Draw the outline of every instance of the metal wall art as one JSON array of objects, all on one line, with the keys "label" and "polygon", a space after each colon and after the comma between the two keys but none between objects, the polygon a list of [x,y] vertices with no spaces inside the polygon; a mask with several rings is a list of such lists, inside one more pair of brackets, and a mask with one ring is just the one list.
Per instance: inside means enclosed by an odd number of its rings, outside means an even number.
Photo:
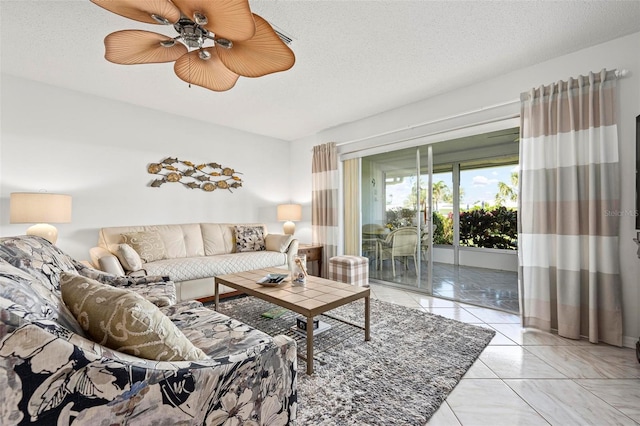
[{"label": "metal wall art", "polygon": [[176,158],[169,157],[158,163],[153,163],[149,165],[147,169],[148,173],[161,176],[161,178],[153,180],[150,184],[151,187],[159,187],[165,183],[172,183],[177,182],[191,189],[201,189],[207,192],[211,192],[217,189],[224,189],[233,192],[232,189],[236,189],[242,187],[242,181],[237,172],[233,168],[224,167],[217,163],[205,163],[197,165],[189,161],[183,161]]}]

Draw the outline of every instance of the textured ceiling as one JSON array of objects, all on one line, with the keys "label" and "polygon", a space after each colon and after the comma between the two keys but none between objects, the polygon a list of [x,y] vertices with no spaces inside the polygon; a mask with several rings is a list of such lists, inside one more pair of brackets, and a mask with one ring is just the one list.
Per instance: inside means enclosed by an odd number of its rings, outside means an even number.
[{"label": "textured ceiling", "polygon": [[296,63],[290,71],[253,79],[241,78],[232,90],[220,93],[188,86],[174,75],[172,64],[122,66],[109,63],[104,58],[103,39],[108,33],[122,29],[146,29],[174,36],[172,28],[143,24],[113,14],[85,0],[0,0],[0,64],[3,73],[202,120],[284,140],[292,140],[314,134],[322,130],[369,116],[441,93],[622,36],[640,31],[640,1],[399,1],[251,0],[252,10],[292,37]]}]

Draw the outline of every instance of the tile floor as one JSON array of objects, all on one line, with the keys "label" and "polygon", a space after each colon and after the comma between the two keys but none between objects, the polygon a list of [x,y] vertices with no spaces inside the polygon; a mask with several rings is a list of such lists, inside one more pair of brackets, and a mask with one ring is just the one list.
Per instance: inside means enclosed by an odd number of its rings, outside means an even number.
[{"label": "tile floor", "polygon": [[[435,262],[433,270],[433,295],[448,299],[458,300],[465,303],[499,309],[504,311],[519,312],[517,272],[504,271],[492,269],[453,265]],[[406,269],[397,261],[395,276],[393,275],[389,261],[385,262],[380,270],[376,269],[375,262],[370,262],[369,278],[401,284],[410,287],[417,287],[428,281],[426,262],[421,262],[421,284],[417,282],[415,270],[412,259]]]},{"label": "tile floor", "polygon": [[371,288],[373,298],[429,312],[495,330],[495,337],[428,423],[430,426],[509,425],[640,425],[640,367],[633,349],[591,344],[586,341],[574,341],[531,329],[521,330],[518,315],[437,298],[372,283]]}]

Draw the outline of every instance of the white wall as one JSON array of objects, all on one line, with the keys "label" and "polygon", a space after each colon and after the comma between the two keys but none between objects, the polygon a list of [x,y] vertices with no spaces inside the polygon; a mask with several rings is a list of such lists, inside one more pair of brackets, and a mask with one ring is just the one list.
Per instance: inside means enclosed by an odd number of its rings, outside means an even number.
[{"label": "white wall", "polygon": [[[619,93],[619,129],[622,182],[622,211],[635,211],[635,118],[640,112],[640,32],[619,39],[573,53],[508,74],[502,74],[496,66],[496,78],[358,121],[342,125],[313,136],[296,141],[292,144],[291,155],[296,159],[291,174],[298,176],[310,175],[311,150],[314,145],[334,141],[339,143],[380,134],[398,129],[403,131],[340,147],[341,152],[386,144],[421,134],[431,134],[437,130],[450,129],[518,113],[520,106],[516,103],[500,108],[494,108],[456,118],[411,129],[415,125],[473,111],[493,105],[517,100],[521,92],[537,86],[602,69],[628,69],[631,75],[618,81]],[[640,261],[636,255],[636,247],[632,240],[635,235],[635,218],[631,216],[621,217],[620,243],[623,290],[623,320],[625,344],[632,345],[640,334]],[[311,179],[299,179],[291,188],[293,198],[303,199],[311,190]],[[387,152],[407,142],[401,142],[380,149]],[[442,140],[451,139],[452,132],[448,134]]]},{"label": "white wall", "polygon": [[[33,82],[3,74],[1,83],[0,196],[0,236],[24,234],[28,224],[9,224],[9,193],[14,192],[46,191],[71,194],[73,198],[73,223],[56,225],[59,231],[58,246],[77,259],[88,259],[88,250],[97,242],[97,229],[104,226],[205,222],[265,222],[271,232],[282,232],[282,225],[276,221],[276,204],[289,201],[289,142],[263,137],[131,105]],[[243,187],[232,192],[216,190],[210,193],[173,183],[154,189],[147,185],[155,176],[147,173],[147,165],[170,156],[197,163],[216,162],[242,173]],[[188,100],[182,100],[188,109]]]}]

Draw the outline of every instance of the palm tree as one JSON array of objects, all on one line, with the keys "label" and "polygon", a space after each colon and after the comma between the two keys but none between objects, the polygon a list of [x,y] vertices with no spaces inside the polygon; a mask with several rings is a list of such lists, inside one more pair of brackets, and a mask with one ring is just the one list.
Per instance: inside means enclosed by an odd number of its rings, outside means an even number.
[{"label": "palm tree", "polygon": [[[416,210],[418,209],[418,204],[417,200],[418,198],[416,194],[417,186],[417,182],[414,182],[411,188],[410,192],[408,196],[405,200],[403,204],[405,208]],[[420,179],[420,201],[421,207],[424,203],[426,198],[426,186],[424,182]]]},{"label": "palm tree", "polygon": [[[453,192],[449,191],[443,196],[442,201],[453,204]],[[463,187],[459,187],[459,200],[461,204],[462,202],[465,192]]]},{"label": "palm tree", "polygon": [[[439,211],[438,204],[440,202],[452,202],[452,190],[441,180],[432,184],[432,194],[434,206],[434,211]],[[404,203],[404,207],[416,209],[417,207],[416,185],[415,182],[412,186],[410,194]],[[421,179],[420,184],[420,210],[426,210],[427,194],[427,186]]]},{"label": "palm tree", "polygon": [[518,200],[518,185],[519,177],[518,172],[512,172],[510,177],[511,179],[511,184],[507,184],[503,182],[498,182],[498,192],[495,197],[495,201],[497,206],[501,206],[507,199],[514,202]]},{"label": "palm tree", "polygon": [[451,189],[444,183],[445,182],[441,180],[432,184],[432,191],[433,201],[435,206],[434,210],[437,211],[439,210],[438,203],[440,201],[446,201],[451,198]]}]

